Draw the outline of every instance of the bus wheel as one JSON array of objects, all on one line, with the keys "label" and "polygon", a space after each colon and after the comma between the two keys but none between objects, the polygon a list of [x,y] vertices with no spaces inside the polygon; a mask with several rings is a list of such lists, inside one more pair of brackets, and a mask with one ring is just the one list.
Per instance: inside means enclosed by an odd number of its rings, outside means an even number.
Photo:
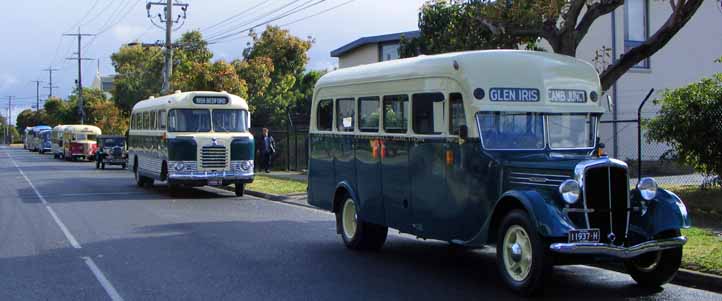
[{"label": "bus wheel", "polygon": [[544,277],[549,277],[552,267],[550,258],[545,256],[545,250],[543,241],[531,223],[526,212],[519,210],[513,210],[503,219],[497,235],[497,265],[502,278],[511,289],[524,296],[530,296],[540,293],[543,287]]},{"label": "bus wheel", "polygon": [[245,189],[245,184],[240,182],[236,182],[235,185],[235,194],[237,197],[241,197],[244,195]]},{"label": "bus wheel", "polygon": [[384,226],[368,223],[358,219],[356,204],[352,198],[347,197],[340,208],[336,213],[337,226],[341,228],[340,231],[343,241],[347,248],[354,250],[379,250],[385,242],[387,236],[388,228]]},{"label": "bus wheel", "polygon": [[672,280],[676,274],[681,264],[683,252],[681,247],[654,252],[647,253],[631,259],[625,262],[625,267],[629,275],[641,286],[651,288],[656,288]]}]

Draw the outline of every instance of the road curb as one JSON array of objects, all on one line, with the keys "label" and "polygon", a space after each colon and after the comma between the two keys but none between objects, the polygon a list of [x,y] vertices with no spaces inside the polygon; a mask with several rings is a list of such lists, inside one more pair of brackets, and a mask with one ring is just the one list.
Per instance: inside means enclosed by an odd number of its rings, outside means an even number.
[{"label": "road curb", "polygon": [[[299,202],[293,202],[291,197],[301,195],[303,194],[279,195],[273,194],[252,190],[246,189],[245,194],[260,198],[271,201],[283,203],[312,209],[317,210],[324,211],[313,206]],[[218,187],[228,191],[235,192],[234,187],[230,186],[226,186],[224,187]]]},{"label": "road curb", "polygon": [[[684,269],[680,268],[675,276],[670,283],[692,288],[715,292],[718,293],[722,293],[722,276],[715,275],[691,270]],[[621,273],[628,274],[623,266],[615,264],[594,264],[590,266],[615,271]]]}]

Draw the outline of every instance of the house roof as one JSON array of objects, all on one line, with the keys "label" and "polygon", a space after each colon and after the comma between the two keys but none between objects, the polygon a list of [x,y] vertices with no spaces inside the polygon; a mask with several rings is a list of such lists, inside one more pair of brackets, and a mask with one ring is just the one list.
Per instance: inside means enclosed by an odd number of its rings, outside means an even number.
[{"label": "house roof", "polygon": [[331,51],[331,57],[339,57],[355,49],[368,44],[390,42],[399,41],[403,35],[407,38],[415,38],[420,36],[420,31],[416,30],[417,31],[411,31],[389,34],[374,36],[363,37],[358,39],[339,48]]}]

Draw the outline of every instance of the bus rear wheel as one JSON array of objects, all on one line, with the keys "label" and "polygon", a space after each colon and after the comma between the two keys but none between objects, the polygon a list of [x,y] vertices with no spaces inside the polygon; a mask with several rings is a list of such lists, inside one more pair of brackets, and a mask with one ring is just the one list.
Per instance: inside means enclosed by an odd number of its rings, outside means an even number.
[{"label": "bus rear wheel", "polygon": [[357,209],[357,205],[351,197],[346,197],[342,204],[336,213],[337,226],[342,237],[344,243],[346,247],[352,250],[379,250],[385,242],[388,231],[388,227],[365,222],[358,218]]},{"label": "bus rear wheel", "polygon": [[134,166],[134,170],[135,180],[138,187],[148,186],[152,186],[153,182],[153,179],[140,175],[138,165],[136,160],[136,164]]}]

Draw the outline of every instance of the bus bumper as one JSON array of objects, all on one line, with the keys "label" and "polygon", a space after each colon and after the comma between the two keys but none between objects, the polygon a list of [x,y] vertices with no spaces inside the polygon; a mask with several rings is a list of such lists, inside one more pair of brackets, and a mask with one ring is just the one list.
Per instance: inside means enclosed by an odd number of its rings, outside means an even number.
[{"label": "bus bumper", "polygon": [[197,180],[201,181],[214,180],[222,180],[226,181],[233,180],[252,180],[254,176],[254,171],[247,172],[237,171],[212,171],[208,172],[200,171],[195,171],[193,172],[171,172],[168,177],[170,180],[187,181],[192,181]]}]

